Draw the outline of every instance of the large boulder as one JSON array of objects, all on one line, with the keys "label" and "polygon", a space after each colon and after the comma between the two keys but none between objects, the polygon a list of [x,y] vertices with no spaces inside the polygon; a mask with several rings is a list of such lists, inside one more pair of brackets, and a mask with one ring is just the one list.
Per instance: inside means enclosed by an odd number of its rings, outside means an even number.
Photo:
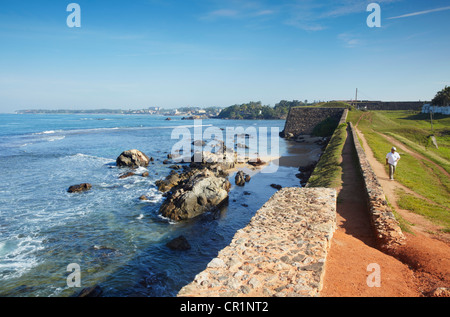
[{"label": "large boulder", "polygon": [[243,171],[239,171],[236,173],[235,180],[235,184],[238,186],[244,186],[246,182],[246,175]]},{"label": "large boulder", "polygon": [[133,149],[134,150],[130,150],[122,152],[116,160],[116,165],[119,167],[124,167],[137,168],[141,166],[146,167],[147,167],[150,161],[149,157],[145,154],[139,150]]},{"label": "large boulder", "polygon": [[182,180],[182,174],[181,176],[175,172],[173,170],[165,179],[156,181],[155,184],[158,188],[159,191],[163,192],[167,192],[173,187],[177,185],[180,180]]},{"label": "large boulder", "polygon": [[226,150],[221,149],[214,153],[208,151],[196,152],[194,154],[191,158],[191,162],[195,165],[208,167],[220,165],[222,169],[226,170],[234,168],[236,163],[236,153],[232,151],[226,149]]},{"label": "large boulder", "polygon": [[172,188],[165,201],[160,208],[161,215],[176,221],[190,219],[222,205],[228,201],[228,193],[231,186],[230,182],[225,177],[218,177],[211,171],[207,169],[192,171],[191,175],[185,180],[179,181],[178,185]]},{"label": "large boulder", "polygon": [[70,193],[81,192],[89,190],[92,188],[92,185],[88,183],[82,183],[84,184],[74,185],[69,187],[68,192]]},{"label": "large boulder", "polygon": [[189,243],[186,238],[182,235],[170,241],[166,244],[166,246],[173,250],[180,250],[182,251],[191,249],[191,247]]}]

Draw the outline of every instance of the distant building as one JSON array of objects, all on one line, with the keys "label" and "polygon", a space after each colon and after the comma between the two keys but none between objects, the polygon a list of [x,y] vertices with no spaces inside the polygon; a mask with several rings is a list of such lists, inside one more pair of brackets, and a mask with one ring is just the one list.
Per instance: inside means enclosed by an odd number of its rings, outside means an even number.
[{"label": "distant building", "polygon": [[430,113],[431,111],[434,113],[438,113],[448,115],[450,115],[450,106],[440,107],[442,106],[436,106],[429,104],[424,104],[422,108],[422,113]]}]

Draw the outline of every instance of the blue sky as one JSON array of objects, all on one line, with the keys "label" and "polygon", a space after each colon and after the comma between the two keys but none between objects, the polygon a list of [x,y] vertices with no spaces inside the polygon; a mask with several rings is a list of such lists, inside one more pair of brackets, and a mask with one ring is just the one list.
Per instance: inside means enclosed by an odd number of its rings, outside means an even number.
[{"label": "blue sky", "polygon": [[[226,106],[252,101],[273,105],[282,100],[340,100],[353,98],[358,87],[360,99],[381,100],[431,100],[438,90],[450,84],[450,1],[383,0],[375,1],[354,0],[328,1],[298,0],[259,1],[217,0],[147,0],[121,1],[1,0],[0,8],[0,112],[34,108],[58,109],[63,108],[85,109],[102,108],[136,109],[152,106],[171,108],[185,106]],[[68,28],[66,7],[73,1],[81,6],[81,28]],[[365,9],[373,1],[381,6],[381,28],[369,28],[365,22],[369,14]]]}]

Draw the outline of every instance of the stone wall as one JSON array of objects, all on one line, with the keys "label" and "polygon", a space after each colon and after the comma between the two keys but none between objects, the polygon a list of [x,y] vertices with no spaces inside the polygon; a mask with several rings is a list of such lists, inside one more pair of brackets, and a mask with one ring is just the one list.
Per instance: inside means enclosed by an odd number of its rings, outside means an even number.
[{"label": "stone wall", "polygon": [[271,297],[318,296],[322,286],[326,258],[330,244],[336,225],[336,190],[327,188],[284,188],[272,196],[268,202],[258,211],[247,226],[236,233],[229,246],[219,252],[218,256],[209,263],[204,271],[198,274],[192,282],[181,289],[177,296],[186,297],[198,296],[203,297],[215,297],[219,296],[234,297]]},{"label": "stone wall", "polygon": [[348,111],[348,109],[344,109],[344,110],[341,116],[340,120],[338,124],[338,126],[341,124],[346,123],[347,118],[348,114],[349,109]]},{"label": "stone wall", "polygon": [[355,130],[351,122],[349,122],[359,163],[367,194],[368,204],[371,220],[380,249],[388,253],[405,242],[405,237],[400,229],[399,224],[387,203],[384,192],[378,179],[368,161],[365,153],[359,141]]},{"label": "stone wall", "polygon": [[356,106],[358,109],[375,110],[411,110],[420,111],[425,102],[417,101],[392,102],[374,101],[359,101]]},{"label": "stone wall", "polygon": [[342,108],[324,108],[302,107],[294,107],[296,108],[291,108],[288,114],[283,132],[281,132],[281,136],[284,137],[291,133],[295,137],[299,135],[310,135],[318,124],[322,122],[329,117],[334,118],[338,121],[346,109]]}]

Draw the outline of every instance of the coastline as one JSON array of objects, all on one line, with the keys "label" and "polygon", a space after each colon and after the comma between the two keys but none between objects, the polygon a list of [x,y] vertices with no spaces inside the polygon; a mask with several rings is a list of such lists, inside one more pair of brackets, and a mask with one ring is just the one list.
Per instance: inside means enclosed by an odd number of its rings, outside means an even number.
[{"label": "coastline", "polygon": [[[272,182],[284,187],[301,187],[297,174],[299,166],[317,160],[320,149],[319,145],[279,139],[279,153],[268,151],[269,155],[260,157],[266,164],[257,167],[246,164],[238,164],[229,171],[229,179],[232,184],[227,208],[221,209],[220,214],[207,214],[193,221],[172,225],[158,217],[157,212],[162,196],[157,192],[153,182],[171,173],[170,165],[176,162],[164,163],[174,141],[170,141],[171,129],[156,129],[167,125],[162,118],[146,117],[145,124],[155,129],[114,129],[123,126],[141,126],[143,117],[131,116],[110,116],[111,120],[84,120],[82,116],[67,117],[70,121],[61,121],[60,117],[41,115],[13,121],[15,128],[7,140],[13,146],[19,143],[31,143],[24,147],[13,147],[3,161],[4,166],[21,166],[31,155],[40,154],[31,164],[24,164],[27,175],[33,175],[35,199],[19,206],[9,205],[25,215],[30,210],[39,210],[39,219],[52,219],[52,221],[38,221],[34,223],[37,229],[32,232],[25,231],[18,220],[12,219],[7,225],[11,233],[22,232],[24,246],[50,250],[47,254],[35,253],[35,264],[25,268],[17,275],[4,280],[2,295],[57,296],[73,296],[73,290],[65,288],[65,279],[55,285],[51,275],[35,278],[35,272],[48,265],[54,270],[74,260],[72,252],[60,253],[56,258],[51,251],[58,250],[68,243],[64,238],[76,234],[79,255],[95,264],[80,263],[83,270],[97,270],[98,274],[84,274],[83,287],[100,285],[105,296],[130,296],[134,295],[171,296],[194,277],[218,252],[228,245],[235,232],[247,225],[253,215],[278,189],[271,187]],[[146,177],[131,177],[119,179],[122,171],[111,167],[111,163],[120,152],[130,148],[137,148],[156,160],[148,168],[150,175]],[[183,234],[193,247],[191,251],[181,253],[165,248],[166,242]],[[46,165],[63,163],[66,168],[57,171],[46,191],[39,190],[39,183],[48,182]],[[20,181],[14,179],[12,173],[5,176],[11,187],[0,195],[0,199],[9,199],[10,193],[23,193]],[[67,186],[83,182],[93,183],[93,190],[79,195],[68,195]],[[235,185],[233,173],[242,170],[251,176],[252,180],[241,187]],[[41,131],[60,131],[61,135],[71,135],[62,140],[50,141],[49,134]],[[122,265],[131,261],[134,274],[128,269],[116,269]],[[245,124],[257,127],[272,123],[253,121]],[[181,277],[176,268],[181,262],[185,267]],[[143,261],[154,270],[149,274],[142,266]],[[129,287],[119,287],[124,279],[129,280]],[[161,263],[174,263],[172,268],[161,267]],[[149,201],[142,201],[137,198],[142,195],[147,195]],[[23,292],[17,285],[28,285],[27,291]],[[167,276],[177,276],[176,280],[158,277]],[[270,167],[279,167],[275,172],[270,171]],[[147,250],[144,255],[134,250]],[[145,282],[148,276],[152,276],[151,282]],[[104,241],[105,236],[114,237]],[[41,207],[41,202],[50,202]],[[128,247],[132,243],[136,248]],[[84,223],[92,224],[86,227]]]},{"label": "coastline", "polygon": [[[324,146],[317,143],[324,139],[321,137],[315,137],[308,135],[303,135],[301,142],[290,140],[285,140],[286,144],[286,152],[278,156],[267,156],[259,157],[265,164],[258,166],[253,166],[247,163],[236,163],[234,167],[228,170],[231,179],[232,174],[240,170],[248,174],[252,177],[262,172],[263,169],[273,168],[276,174],[279,168],[296,168],[295,173],[299,173],[299,168],[313,165],[314,166],[317,164],[324,150]],[[266,170],[265,172],[271,173]]]},{"label": "coastline", "polygon": [[320,137],[315,137],[307,135],[303,135],[301,142],[290,140],[285,141],[288,143],[287,154],[280,157],[279,162],[279,166],[293,167],[297,168],[301,166],[306,166],[311,164],[315,164],[319,161],[320,157],[324,150],[322,145],[316,144],[324,138]]}]

